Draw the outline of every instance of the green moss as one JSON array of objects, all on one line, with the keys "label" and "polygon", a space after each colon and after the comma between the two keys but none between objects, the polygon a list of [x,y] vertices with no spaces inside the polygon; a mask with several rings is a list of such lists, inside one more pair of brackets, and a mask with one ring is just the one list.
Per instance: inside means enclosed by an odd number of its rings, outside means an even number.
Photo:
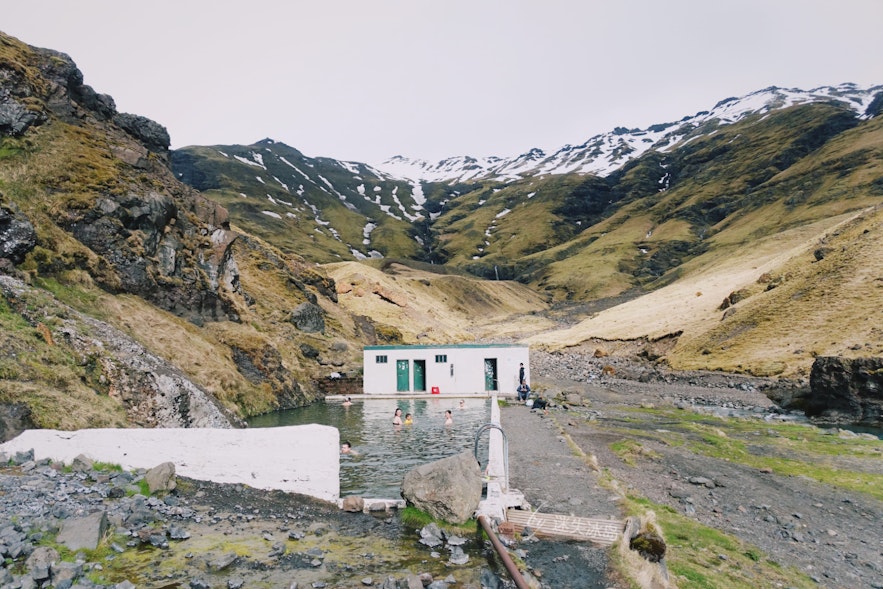
[{"label": "green moss", "polygon": [[441,529],[454,531],[458,533],[471,533],[475,531],[477,527],[477,523],[473,518],[462,524],[454,524],[435,519],[433,516],[413,506],[408,506],[398,512],[403,524],[414,529],[420,529],[431,523],[437,524]]}]

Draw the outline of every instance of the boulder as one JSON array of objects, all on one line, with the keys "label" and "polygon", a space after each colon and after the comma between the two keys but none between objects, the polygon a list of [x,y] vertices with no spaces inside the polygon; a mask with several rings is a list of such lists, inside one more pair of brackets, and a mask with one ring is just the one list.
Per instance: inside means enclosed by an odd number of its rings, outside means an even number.
[{"label": "boulder", "polygon": [[75,457],[71,463],[71,469],[75,472],[86,472],[91,471],[94,465],[94,461],[84,454],[80,454]]},{"label": "boulder", "polygon": [[479,505],[482,493],[482,479],[480,467],[472,453],[465,451],[460,454],[422,465],[407,472],[403,481],[401,495],[410,504],[428,513],[436,519],[459,524],[469,520]]},{"label": "boulder", "polygon": [[817,357],[813,364],[810,377],[810,393],[806,399],[805,412],[807,416],[828,423],[855,423],[878,427],[883,425],[883,358],[875,357],[849,359],[840,357]]},{"label": "boulder", "polygon": [[13,403],[9,404],[0,404],[0,443],[8,441],[14,438],[27,429],[32,429],[36,427],[29,407],[21,403]]},{"label": "boulder", "polygon": [[166,153],[170,145],[170,137],[168,132],[165,127],[148,118],[142,116],[125,113],[119,113],[114,118],[114,122],[132,136],[144,144],[147,148],[156,153]]},{"label": "boulder", "polygon": [[304,302],[294,309],[291,313],[289,320],[294,325],[301,331],[308,333],[324,332],[325,326],[322,308],[312,303]]},{"label": "boulder", "polygon": [[355,513],[364,511],[365,507],[365,503],[363,498],[356,496],[348,496],[343,498],[341,509],[344,511],[349,512]]},{"label": "boulder", "polygon": [[48,582],[51,575],[51,567],[60,559],[59,554],[55,549],[48,547],[37,547],[27,559],[25,564],[30,574],[31,578],[39,583]]},{"label": "boulder", "polygon": [[170,462],[165,462],[147,471],[145,478],[149,491],[152,494],[158,491],[171,491],[176,488],[175,467],[174,463]]},{"label": "boulder", "polygon": [[64,545],[72,551],[84,549],[95,550],[108,528],[107,512],[99,511],[83,517],[65,519],[57,536],[57,542]]}]

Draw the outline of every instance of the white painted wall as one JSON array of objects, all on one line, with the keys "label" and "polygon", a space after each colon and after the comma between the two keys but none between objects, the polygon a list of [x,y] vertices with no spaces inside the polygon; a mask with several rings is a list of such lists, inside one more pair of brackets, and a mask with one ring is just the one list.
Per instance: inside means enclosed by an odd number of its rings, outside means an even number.
[{"label": "white painted wall", "polygon": [[[433,387],[438,387],[440,395],[488,393],[485,383],[485,359],[497,359],[497,392],[503,395],[514,395],[518,382],[519,363],[524,363],[527,378],[529,383],[529,350],[528,346],[492,345],[416,346],[368,346],[363,349],[363,389],[365,394],[396,394],[431,393]],[[425,361],[425,390],[416,390],[414,386],[414,361]],[[408,365],[408,391],[398,391],[397,366],[398,361],[406,361]],[[436,356],[446,356],[446,361],[437,363]],[[377,362],[378,356],[386,357],[386,362]]]},{"label": "white painted wall", "polygon": [[0,445],[0,452],[11,455],[33,449],[37,460],[48,458],[68,464],[81,453],[97,461],[118,464],[126,469],[142,468],[150,469],[164,462],[174,462],[177,474],[195,479],[224,483],[238,483],[261,489],[275,489],[308,495],[331,502],[337,502],[340,492],[340,450],[339,431],[332,426],[312,425],[246,429],[189,428],[185,429],[90,429],[74,431],[42,430],[27,430],[12,440]]}]

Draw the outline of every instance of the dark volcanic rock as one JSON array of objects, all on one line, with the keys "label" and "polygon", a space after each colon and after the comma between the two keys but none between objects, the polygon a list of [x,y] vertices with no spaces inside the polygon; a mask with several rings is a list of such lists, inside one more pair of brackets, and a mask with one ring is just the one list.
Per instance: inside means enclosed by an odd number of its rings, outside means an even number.
[{"label": "dark volcanic rock", "polygon": [[114,122],[135,138],[140,141],[153,152],[165,154],[168,150],[170,145],[170,137],[166,128],[152,120],[142,116],[125,113],[121,113],[114,117]]},{"label": "dark volcanic rock", "polygon": [[806,399],[806,416],[833,423],[844,423],[848,422],[877,426],[883,425],[883,358],[866,358],[850,359],[838,357],[817,357],[813,364],[810,377],[811,395]]},{"label": "dark volcanic rock", "polygon": [[312,303],[306,302],[300,305],[292,311],[290,318],[290,322],[300,330],[307,333],[324,332],[325,326],[322,308]]},{"label": "dark volcanic rock", "polygon": [[21,263],[28,252],[36,246],[36,232],[33,226],[27,218],[7,207],[0,207],[0,258],[8,258],[15,264]]},{"label": "dark volcanic rock", "polygon": [[35,123],[39,122],[42,118],[41,114],[28,109],[13,99],[3,96],[9,92],[0,92],[0,135],[20,136],[30,127]]},{"label": "dark volcanic rock", "polygon": [[30,408],[26,405],[20,403],[0,404],[0,442],[5,442],[15,437],[23,431],[27,429],[32,429],[36,426],[32,418]]}]

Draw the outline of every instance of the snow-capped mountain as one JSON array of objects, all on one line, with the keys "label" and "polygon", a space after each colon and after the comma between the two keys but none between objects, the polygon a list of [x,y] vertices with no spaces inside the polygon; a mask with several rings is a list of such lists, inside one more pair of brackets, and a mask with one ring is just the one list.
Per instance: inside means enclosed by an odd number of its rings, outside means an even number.
[{"label": "snow-capped mountain", "polygon": [[714,131],[718,126],[731,124],[753,115],[761,115],[798,104],[817,102],[837,102],[853,110],[864,118],[871,117],[883,101],[883,85],[862,88],[855,84],[847,83],[835,87],[823,86],[809,91],[771,87],[756,91],[740,98],[733,97],[720,101],[712,108],[674,122],[656,124],[644,129],[629,129],[618,127],[609,132],[597,135],[578,145],[566,145],[550,155],[536,148],[514,158],[456,156],[433,163],[425,160],[396,156],[374,166],[393,177],[430,182],[461,182],[489,179],[513,181],[536,175],[575,173],[605,176],[620,168],[629,161],[651,150],[664,152],[683,142]]}]

